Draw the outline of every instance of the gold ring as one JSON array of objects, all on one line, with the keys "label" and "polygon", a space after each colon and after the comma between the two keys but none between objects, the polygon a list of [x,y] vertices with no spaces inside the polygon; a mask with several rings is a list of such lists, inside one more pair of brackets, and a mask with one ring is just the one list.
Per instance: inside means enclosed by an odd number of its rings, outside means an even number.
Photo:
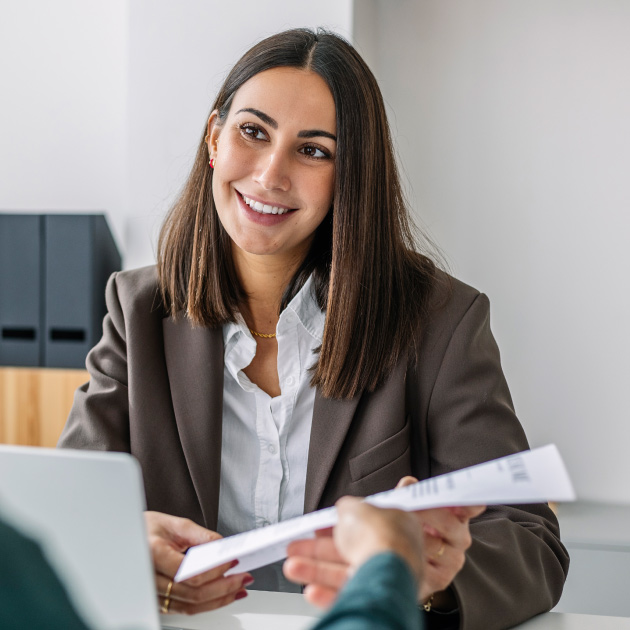
[{"label": "gold ring", "polygon": [[163,604],[161,610],[161,614],[167,614],[169,611],[170,601],[170,597],[171,591],[173,587],[173,580],[170,580],[167,587]]},{"label": "gold ring", "polygon": [[442,540],[442,542],[441,546],[436,555],[437,558],[441,557],[444,553],[446,546],[446,544],[444,540]]}]

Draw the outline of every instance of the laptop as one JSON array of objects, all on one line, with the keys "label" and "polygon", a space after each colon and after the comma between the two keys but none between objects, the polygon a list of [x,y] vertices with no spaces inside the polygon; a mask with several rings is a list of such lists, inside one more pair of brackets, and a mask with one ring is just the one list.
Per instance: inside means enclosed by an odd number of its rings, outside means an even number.
[{"label": "laptop", "polygon": [[159,630],[160,626],[153,574],[143,515],[145,500],[140,467],[136,460],[128,454],[87,451],[75,451],[0,445],[0,516],[18,529],[38,541],[66,588],[79,613],[90,627],[108,629]]}]

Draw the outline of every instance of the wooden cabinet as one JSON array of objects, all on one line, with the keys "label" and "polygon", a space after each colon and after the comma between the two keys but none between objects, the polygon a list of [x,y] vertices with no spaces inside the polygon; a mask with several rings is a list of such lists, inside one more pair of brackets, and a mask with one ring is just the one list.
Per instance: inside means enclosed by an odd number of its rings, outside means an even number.
[{"label": "wooden cabinet", "polygon": [[54,447],[64,426],[72,405],[74,393],[77,387],[89,380],[89,372],[82,370],[52,369],[46,368],[19,368],[1,367],[0,372],[0,443],[37,446]]}]

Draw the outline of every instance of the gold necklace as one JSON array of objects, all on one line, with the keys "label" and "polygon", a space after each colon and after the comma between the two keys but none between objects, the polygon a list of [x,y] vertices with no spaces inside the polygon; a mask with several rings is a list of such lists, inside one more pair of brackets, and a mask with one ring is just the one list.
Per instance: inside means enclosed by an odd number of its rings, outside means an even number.
[{"label": "gold necklace", "polygon": [[266,334],[257,332],[250,328],[249,330],[251,334],[257,337],[268,339],[272,339],[276,337],[276,333],[270,334]]}]

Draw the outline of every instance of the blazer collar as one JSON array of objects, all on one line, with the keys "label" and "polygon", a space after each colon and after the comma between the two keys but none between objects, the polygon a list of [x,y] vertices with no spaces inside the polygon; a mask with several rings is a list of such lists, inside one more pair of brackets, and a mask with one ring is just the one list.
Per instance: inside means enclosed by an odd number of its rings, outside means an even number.
[{"label": "blazer collar", "polygon": [[223,388],[223,337],[221,328],[212,329],[194,325],[181,313],[175,321],[171,316],[163,320],[163,328],[166,362],[174,411],[181,443],[193,483],[207,527],[213,530],[217,528],[221,459]]},{"label": "blazer collar", "polygon": [[351,399],[334,399],[324,398],[317,388],[315,399],[313,414],[307,467],[304,508],[305,513],[317,510],[326,486],[355,413],[360,398],[360,394]]}]

